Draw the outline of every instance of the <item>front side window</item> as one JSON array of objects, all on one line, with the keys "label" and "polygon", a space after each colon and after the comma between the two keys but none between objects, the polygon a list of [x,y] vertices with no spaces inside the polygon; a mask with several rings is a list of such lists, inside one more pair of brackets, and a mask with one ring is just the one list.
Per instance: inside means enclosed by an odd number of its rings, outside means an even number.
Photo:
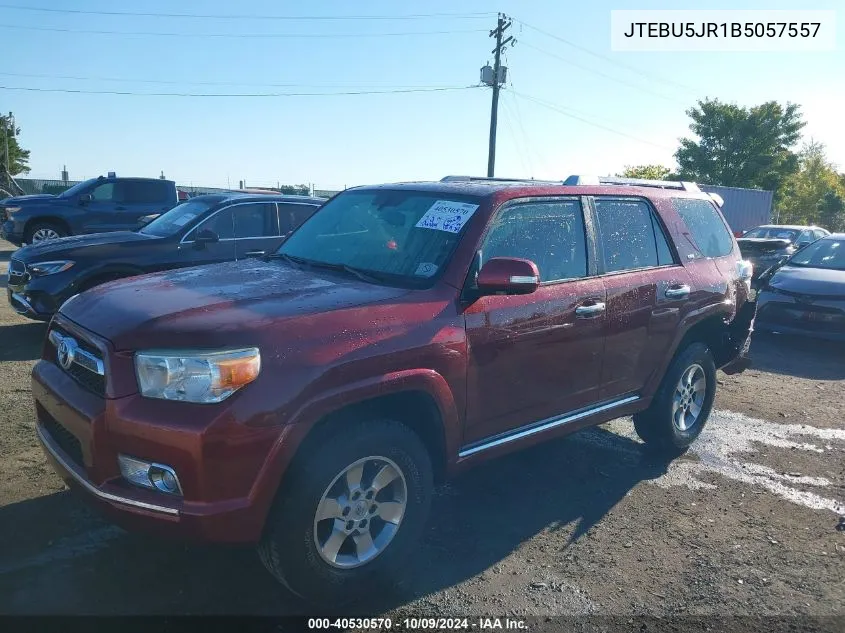
[{"label": "front side window", "polygon": [[646,202],[640,200],[596,197],[595,201],[597,222],[597,236],[605,272],[609,273],[668,265],[674,262],[668,242],[659,223]]},{"label": "front side window", "polygon": [[576,200],[556,200],[558,201],[520,203],[507,207],[498,214],[482,243],[480,265],[496,257],[504,257],[528,259],[537,265],[541,282],[545,282],[587,277],[586,235],[581,204]]},{"label": "front side window", "polygon": [[211,205],[205,202],[196,200],[192,200],[178,205],[140,229],[139,233],[160,237],[166,237],[175,234],[209,209]]},{"label": "front side window", "polygon": [[[683,219],[702,255],[709,258],[716,258],[729,255],[733,250],[733,238],[719,212],[713,204],[705,200],[682,198],[675,198],[673,202],[678,212]],[[755,237],[753,234],[747,237]]]},{"label": "front side window", "polygon": [[197,226],[186,239],[188,241],[192,240],[194,236],[203,231],[210,231],[215,234],[221,240],[234,238],[234,228],[233,207],[227,207],[215,213],[207,220]]},{"label": "front side window", "polygon": [[108,182],[99,185],[92,190],[91,193],[92,200],[99,202],[109,202],[117,200],[116,191],[116,183],[112,182]]},{"label": "front side window", "polygon": [[402,190],[352,190],[340,194],[324,205],[287,239],[277,253],[308,261],[313,264],[349,268],[394,279],[399,283],[419,287],[427,286],[444,269],[467,226],[479,208],[480,200],[472,196]]}]

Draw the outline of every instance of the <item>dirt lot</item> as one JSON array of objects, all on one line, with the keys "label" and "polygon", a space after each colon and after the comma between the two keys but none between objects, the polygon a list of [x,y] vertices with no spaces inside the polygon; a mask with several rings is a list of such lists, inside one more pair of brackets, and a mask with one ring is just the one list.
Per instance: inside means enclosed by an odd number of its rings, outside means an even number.
[{"label": "dirt lot", "polygon": [[[737,378],[721,374],[717,408],[698,444],[688,455],[667,465],[646,458],[629,421],[623,420],[487,464],[439,490],[416,569],[404,586],[357,610],[370,614],[553,615],[557,614],[826,615],[845,616],[845,353],[845,346],[761,336],[751,346],[755,367]],[[0,304],[0,544],[0,614],[288,614],[308,611],[273,583],[251,550],[189,547],[128,534],[102,521],[66,491],[57,476],[47,469],[36,441],[28,373],[38,355],[45,328],[15,315],[5,302],[5,270],[12,247],[0,241],[0,272],[4,295]]]}]

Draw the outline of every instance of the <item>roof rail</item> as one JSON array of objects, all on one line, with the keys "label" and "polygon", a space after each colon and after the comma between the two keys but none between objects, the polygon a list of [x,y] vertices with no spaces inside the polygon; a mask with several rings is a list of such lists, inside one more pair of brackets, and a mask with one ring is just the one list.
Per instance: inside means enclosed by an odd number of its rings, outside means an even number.
[{"label": "roof rail", "polygon": [[694,193],[700,193],[701,191],[697,184],[690,182],[653,180],[645,179],[614,177],[606,177],[575,175],[571,175],[565,180],[563,184],[568,185],[589,185],[593,186],[606,185],[616,185],[646,187],[654,187],[668,189],[676,189]]},{"label": "roof rail", "polygon": [[442,178],[439,182],[517,182],[532,183],[547,184],[551,183],[560,184],[560,181],[548,181],[531,179],[511,178],[493,177],[471,176],[449,175]]}]

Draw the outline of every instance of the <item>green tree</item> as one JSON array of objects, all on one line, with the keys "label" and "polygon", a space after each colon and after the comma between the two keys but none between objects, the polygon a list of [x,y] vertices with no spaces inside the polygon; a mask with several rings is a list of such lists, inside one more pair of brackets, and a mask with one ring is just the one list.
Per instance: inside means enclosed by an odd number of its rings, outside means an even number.
[{"label": "green tree", "polygon": [[827,191],[817,205],[819,224],[832,232],[845,231],[845,199],[841,193],[837,193],[833,191]]},{"label": "green tree", "polygon": [[799,170],[785,180],[782,190],[782,194],[777,206],[779,221],[783,223],[816,224],[835,229],[837,225],[841,211],[838,207],[845,195],[845,188],[835,166],[827,159],[824,144],[811,141],[802,150],[799,155]]},{"label": "green tree", "polygon": [[800,140],[800,131],[804,126],[798,104],[788,104],[784,107],[774,101],[747,108],[713,99],[705,99],[686,112],[693,119],[689,127],[698,139],[682,138],[675,156],[679,166],[680,179],[725,186],[760,188],[778,191],[785,178],[796,171],[799,157],[790,149]]},{"label": "green tree", "polygon": [[[22,173],[27,173],[31,170],[28,165],[30,151],[22,149],[18,143],[17,137],[20,133],[20,128],[12,129],[12,122],[8,116],[0,116],[0,177],[8,172],[12,177]],[[8,143],[9,161],[8,169],[6,163],[6,147]]]},{"label": "green tree", "polygon": [[669,180],[672,171],[667,167],[657,164],[647,164],[645,165],[626,165],[622,173],[616,175],[620,177],[642,179],[659,180]]}]

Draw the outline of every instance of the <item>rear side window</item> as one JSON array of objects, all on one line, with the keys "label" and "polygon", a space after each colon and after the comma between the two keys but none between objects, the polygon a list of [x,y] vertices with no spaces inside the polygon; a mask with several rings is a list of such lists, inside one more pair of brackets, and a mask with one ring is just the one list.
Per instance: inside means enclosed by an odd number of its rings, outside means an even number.
[{"label": "rear side window", "polygon": [[728,255],[733,251],[733,241],[732,236],[721,217],[717,209],[709,202],[704,200],[677,198],[672,200],[679,214],[687,226],[692,237],[702,254],[709,258],[716,258]]},{"label": "rear side window", "polygon": [[573,200],[522,203],[506,208],[498,215],[485,239],[481,249],[482,263],[496,257],[524,258],[532,261],[537,265],[542,282],[581,278],[587,276],[586,237],[580,202]]},{"label": "rear side window", "polygon": [[280,226],[282,235],[286,235],[297,228],[315,212],[318,206],[314,205],[283,203],[279,203],[279,214]]},{"label": "rear side window", "polygon": [[158,203],[170,201],[172,185],[167,181],[155,180],[150,181],[132,180],[127,181],[123,181],[125,202],[130,203]]},{"label": "rear side window", "polygon": [[652,212],[650,206],[641,200],[605,198],[597,197],[595,201],[598,239],[605,272],[610,273],[674,264],[674,260],[669,245],[662,228]]}]

